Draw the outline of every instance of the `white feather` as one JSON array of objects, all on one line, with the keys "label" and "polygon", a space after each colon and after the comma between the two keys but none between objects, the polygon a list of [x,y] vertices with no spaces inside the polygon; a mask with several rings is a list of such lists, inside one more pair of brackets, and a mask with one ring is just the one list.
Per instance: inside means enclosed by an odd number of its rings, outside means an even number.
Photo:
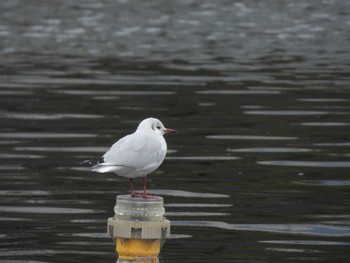
[{"label": "white feather", "polygon": [[167,130],[164,126],[158,119],[149,118],[142,121],[135,132],[122,138],[114,144],[112,146],[103,156],[104,162],[96,165],[92,167],[92,171],[102,173],[109,172],[113,172],[121,176],[132,178],[146,175],[157,169],[163,161],[165,157],[167,149],[167,145],[163,135]]}]

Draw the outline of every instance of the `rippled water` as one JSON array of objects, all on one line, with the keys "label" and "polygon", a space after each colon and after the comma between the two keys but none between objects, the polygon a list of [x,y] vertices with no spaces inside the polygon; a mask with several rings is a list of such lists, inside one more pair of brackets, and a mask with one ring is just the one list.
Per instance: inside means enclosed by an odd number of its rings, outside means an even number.
[{"label": "rippled water", "polygon": [[[180,132],[167,136],[169,152],[165,161],[158,171],[149,176],[149,193],[164,196],[167,216],[172,221],[172,238],[165,242],[160,262],[348,262],[350,247],[349,136],[350,132],[349,47],[350,6],[347,1],[334,0],[312,1],[170,1],[166,3],[159,1],[53,1],[49,2],[15,0],[0,2],[0,150],[0,262],[115,262],[115,244],[106,234],[106,219],[112,216],[116,195],[129,193],[127,179],[110,174],[92,173],[78,164],[82,160],[99,157],[117,139],[134,130],[139,121],[148,116],[158,117],[168,126]],[[141,190],[141,180],[136,180],[136,187]]]}]

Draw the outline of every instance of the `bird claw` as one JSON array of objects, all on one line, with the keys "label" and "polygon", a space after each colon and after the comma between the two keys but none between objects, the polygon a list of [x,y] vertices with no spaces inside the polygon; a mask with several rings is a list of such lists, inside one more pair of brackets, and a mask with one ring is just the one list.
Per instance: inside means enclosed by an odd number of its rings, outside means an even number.
[{"label": "bird claw", "polygon": [[147,195],[148,194],[144,195],[146,194],[142,195],[142,196],[144,199],[148,199],[157,198],[157,196]]},{"label": "bird claw", "polygon": [[134,194],[136,193],[130,195],[132,196],[130,197],[134,198],[141,197],[145,199],[148,199],[157,198],[157,196],[155,196],[144,194]]},{"label": "bird claw", "polygon": [[131,196],[132,198],[137,197],[143,197],[143,195],[141,194],[136,194],[135,193],[131,194]]}]

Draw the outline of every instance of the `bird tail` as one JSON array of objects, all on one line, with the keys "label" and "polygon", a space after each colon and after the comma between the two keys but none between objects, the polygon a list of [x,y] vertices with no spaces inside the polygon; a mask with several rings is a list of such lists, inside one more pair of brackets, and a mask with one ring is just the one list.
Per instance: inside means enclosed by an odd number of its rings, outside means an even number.
[{"label": "bird tail", "polygon": [[113,172],[114,172],[122,167],[126,167],[122,165],[113,164],[104,162],[104,160],[102,157],[101,159],[95,160],[86,160],[79,162],[79,165],[90,167],[91,167],[91,171],[100,173]]},{"label": "bird tail", "polygon": [[99,164],[104,162],[103,158],[101,158],[97,160],[85,160],[78,163],[79,165],[84,166],[95,166]]},{"label": "bird tail", "polygon": [[116,166],[117,166],[119,165],[114,165],[107,163],[99,163],[95,165],[90,169],[94,172],[103,173],[110,172],[114,172],[116,170]]}]

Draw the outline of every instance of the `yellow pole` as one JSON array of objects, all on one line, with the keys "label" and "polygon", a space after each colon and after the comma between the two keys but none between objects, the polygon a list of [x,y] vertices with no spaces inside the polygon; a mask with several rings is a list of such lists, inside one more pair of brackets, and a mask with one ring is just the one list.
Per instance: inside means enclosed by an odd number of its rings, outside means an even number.
[{"label": "yellow pole", "polygon": [[116,246],[116,250],[119,256],[119,259],[125,259],[132,260],[136,258],[144,258],[144,261],[137,261],[140,262],[154,263],[158,262],[158,256],[160,252],[160,240],[155,239],[151,240],[133,239],[127,239],[117,238]]},{"label": "yellow pole", "polygon": [[158,256],[165,239],[170,236],[170,222],[163,216],[165,211],[163,205],[163,198],[157,197],[147,199],[147,198],[132,197],[128,195],[129,196],[117,196],[116,205],[114,209],[115,213],[115,217],[109,218],[107,225],[108,234],[112,237],[116,239],[116,251],[118,255],[118,259],[117,263],[130,263],[134,262],[141,263],[158,263]]}]

